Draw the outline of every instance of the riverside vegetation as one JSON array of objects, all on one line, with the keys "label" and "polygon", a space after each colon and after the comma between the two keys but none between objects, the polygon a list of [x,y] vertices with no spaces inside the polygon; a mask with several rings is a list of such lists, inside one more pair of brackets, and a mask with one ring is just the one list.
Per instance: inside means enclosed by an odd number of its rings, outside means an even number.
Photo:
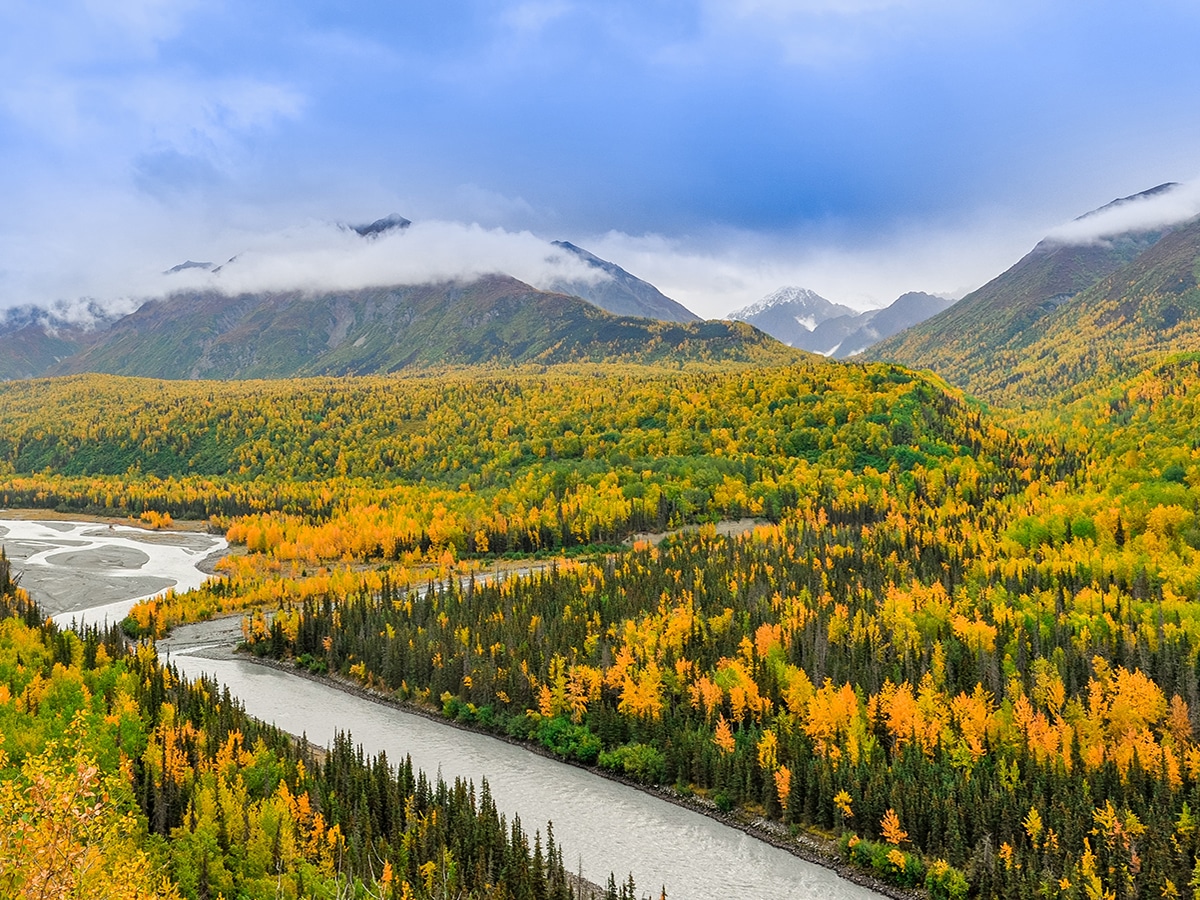
[{"label": "riverside vegetation", "polygon": [[[91,376],[0,387],[0,503],[207,519],[249,550],[203,590],[141,604],[125,624],[132,635],[159,634],[172,623],[243,608],[252,650],[346,678],[472,724],[537,742],[563,756],[841,839],[845,855],[901,886],[925,886],[932,896],[1137,897],[1190,895],[1200,882],[1200,605],[1199,443],[1192,430],[1200,397],[1200,359],[1178,355],[1064,406],[1010,414],[973,403],[934,377],[883,364],[716,365],[684,369],[598,365],[534,371],[482,369],[435,375],[224,384],[152,382]],[[470,565],[539,555],[555,559],[544,571],[499,580],[468,577]],[[748,516],[760,523],[745,535],[724,537],[705,527],[623,547],[630,535]]]},{"label": "riverside vegetation", "polygon": [[[247,716],[236,701],[209,680],[182,681],[144,644],[128,650],[118,630],[77,633],[56,628],[12,581],[7,560],[0,556],[0,875],[0,893],[11,898],[313,898],[575,898],[551,824],[530,839],[518,820],[508,823],[492,801],[487,784],[431,782],[406,760],[394,767],[383,754],[368,760],[343,733],[327,751],[316,756],[292,737]],[[610,880],[609,896],[635,900],[636,888]]]}]

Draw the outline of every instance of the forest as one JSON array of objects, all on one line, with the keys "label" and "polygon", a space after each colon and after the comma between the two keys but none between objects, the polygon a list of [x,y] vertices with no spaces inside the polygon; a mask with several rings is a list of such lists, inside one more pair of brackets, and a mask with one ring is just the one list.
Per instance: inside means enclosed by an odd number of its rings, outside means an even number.
[{"label": "forest", "polygon": [[[161,635],[174,623],[242,610],[248,650],[365,687],[634,781],[665,786],[725,810],[840,839],[843,854],[888,881],[943,897],[1189,897],[1200,884],[1200,442],[1193,425],[1200,400],[1200,357],[1180,354],[1069,402],[1014,412],[977,403],[934,377],[887,365],[812,361],[770,368],[728,364],[694,367],[581,366],[225,384],[84,376],[0,385],[0,504],[169,520],[201,517],[239,547],[204,589],[142,603],[124,624],[126,638]],[[123,655],[120,634],[78,637],[36,627],[21,640],[46,646],[40,672],[78,665],[79,696],[118,697],[95,683],[96,658],[127,673],[133,754],[111,731],[88,738],[129,770],[127,815],[144,816],[147,859],[169,855],[177,892],[201,897],[198,878],[268,878],[283,865],[295,892],[320,879],[352,878],[378,892],[384,872],[419,893],[425,865],[484,897],[511,871],[506,897],[565,890],[552,837],[510,835],[481,787],[434,785],[337,745],[323,764],[236,715],[214,685],[176,685],[144,648]],[[244,789],[293,829],[287,862],[276,847],[266,866],[218,854],[235,763],[255,769],[258,743],[273,755],[273,780],[243,774]],[[392,772],[364,810],[344,809],[318,781],[342,757],[357,773]],[[52,726],[22,722],[5,731],[5,766],[15,772],[38,754],[14,749],[24,728],[51,741]],[[478,843],[433,828],[432,808],[443,799],[469,819]],[[341,856],[311,855],[313,810],[346,841]],[[17,698],[28,685],[3,672]]]},{"label": "forest", "polygon": [[[58,630],[14,582],[7,559],[0,555],[0,894],[18,900],[29,898],[328,898],[332,900],[449,897],[567,900],[577,897],[549,822],[531,838],[517,818],[509,822],[492,801],[487,783],[431,781],[406,759],[394,764],[383,755],[368,759],[345,732],[322,752],[246,715],[230,693],[208,680],[186,681],[160,662],[150,644],[128,645],[118,630]],[[611,877],[607,897],[636,898],[632,878],[620,885]]]}]

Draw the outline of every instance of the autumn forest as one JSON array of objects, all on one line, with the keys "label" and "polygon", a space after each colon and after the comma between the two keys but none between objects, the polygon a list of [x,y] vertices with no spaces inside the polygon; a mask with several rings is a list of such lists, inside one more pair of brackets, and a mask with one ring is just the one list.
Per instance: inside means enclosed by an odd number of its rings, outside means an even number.
[{"label": "autumn forest", "polygon": [[[46,623],[0,562],[6,619],[0,626],[0,886],[21,898],[66,875],[35,865],[40,846],[68,846],[75,870],[112,880],[112,897],[575,897],[550,825],[507,821],[483,785],[438,783],[399,760],[362,758],[350,740],[316,751],[252,720],[215,683],[183,681],[156,659],[151,641],[179,623],[240,614],[247,653],[349,684],[735,816],[766,817],[793,834],[814,834],[882,884],[927,890],[929,897],[1190,897],[1200,883],[1200,449],[1200,357],[1179,354],[1055,402],[993,408],[931,375],[884,363],[716,363],[473,368],[402,375],[227,383],[158,381],[90,375],[0,385],[0,506],[133,518],[152,528],[201,519],[235,546],[206,587],[138,604],[119,630],[73,634]],[[609,896],[646,895],[617,877]]]}]

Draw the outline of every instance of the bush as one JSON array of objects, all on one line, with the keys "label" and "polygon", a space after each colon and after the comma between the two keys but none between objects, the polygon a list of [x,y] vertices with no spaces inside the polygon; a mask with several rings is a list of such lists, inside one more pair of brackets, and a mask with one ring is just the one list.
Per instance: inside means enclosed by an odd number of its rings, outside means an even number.
[{"label": "bush", "polygon": [[599,753],[599,766],[621,772],[636,780],[647,783],[659,783],[665,775],[666,761],[662,753],[652,746],[639,743],[635,743],[619,747],[610,752]]},{"label": "bush", "polygon": [[964,900],[968,896],[969,886],[966,876],[962,871],[950,865],[945,860],[937,860],[929,866],[925,881],[925,886],[929,893],[930,900]]},{"label": "bush", "polygon": [[522,740],[532,739],[538,726],[538,721],[536,714],[524,713],[512,716],[508,721],[505,730],[509,736]]},{"label": "bush", "polygon": [[536,739],[545,747],[558,755],[588,764],[595,763],[600,753],[601,745],[599,738],[592,734],[586,725],[577,725],[562,717],[541,717],[536,726]]},{"label": "bush", "polygon": [[864,868],[869,868],[888,881],[904,887],[916,887],[926,882],[926,872],[923,860],[919,855],[905,852],[889,844],[865,840],[855,835],[844,835],[841,841],[842,852],[855,864]]},{"label": "bush", "polygon": [[477,710],[475,706],[446,691],[442,696],[443,704],[443,716],[457,721],[469,724],[477,721]]}]

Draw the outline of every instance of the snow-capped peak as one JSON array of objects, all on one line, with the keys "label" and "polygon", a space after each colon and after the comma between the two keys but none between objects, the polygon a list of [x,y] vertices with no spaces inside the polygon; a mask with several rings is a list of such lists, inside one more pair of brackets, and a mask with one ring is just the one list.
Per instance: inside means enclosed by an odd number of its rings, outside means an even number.
[{"label": "snow-capped peak", "polygon": [[756,302],[729,314],[727,318],[737,320],[746,320],[781,305],[795,305],[797,314],[806,310],[812,313],[824,312],[826,307],[833,305],[814,291],[799,286],[784,286]]}]

